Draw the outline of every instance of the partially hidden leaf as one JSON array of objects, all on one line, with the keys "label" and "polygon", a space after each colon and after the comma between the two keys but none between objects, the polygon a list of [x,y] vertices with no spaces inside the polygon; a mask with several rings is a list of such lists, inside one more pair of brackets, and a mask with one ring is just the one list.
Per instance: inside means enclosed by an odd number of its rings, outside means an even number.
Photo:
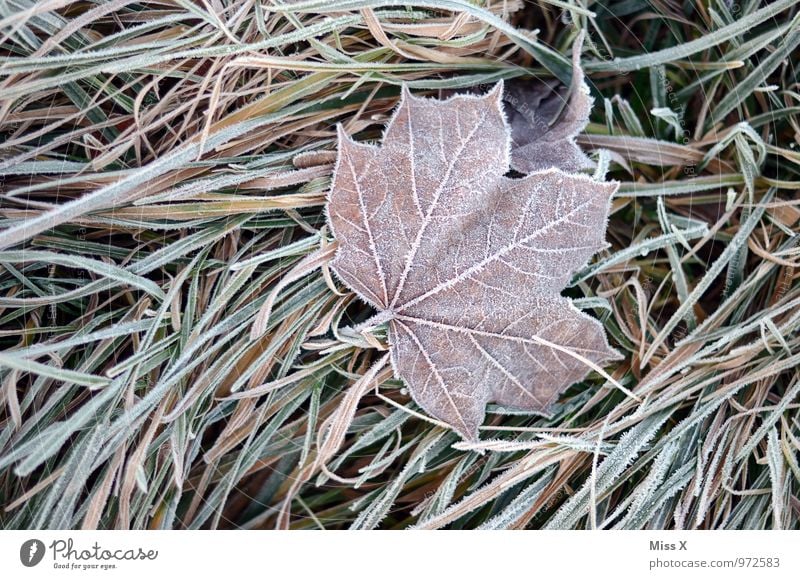
[{"label": "partially hidden leaf", "polygon": [[499,83],[485,96],[457,95],[447,100],[417,98],[404,87],[401,101],[388,124],[380,147],[352,141],[340,126],[338,155],[327,207],[328,222],[339,244],[331,267],[343,282],[379,311],[370,324],[388,322],[391,359],[395,374],[406,383],[412,397],[426,412],[452,426],[465,440],[476,441],[487,403],[543,412],[567,386],[584,378],[591,368],[620,357],[608,344],[602,324],[578,310],[560,293],[570,278],[597,251],[607,246],[604,240],[610,201],[617,186],[551,167],[517,179],[508,178],[511,137],[502,108],[503,84]]},{"label": "partially hidden leaf", "polygon": [[567,87],[553,80],[513,80],[509,82],[504,98],[505,110],[512,131],[511,168],[525,174],[552,167],[557,167],[569,173],[594,168],[594,162],[588,158],[576,143],[575,138],[588,124],[593,101],[588,89],[580,63],[582,40],[582,36],[573,45],[572,72],[571,86]]},{"label": "partially hidden leaf", "polygon": [[[576,143],[576,138],[588,124],[593,101],[580,64],[580,56],[583,43],[582,33],[573,45],[572,66],[572,76],[570,86],[565,86],[555,79],[512,79],[506,83],[503,98],[503,107],[511,132],[511,150],[510,165],[515,171],[525,174],[553,167],[569,172],[577,172],[595,168],[595,164]],[[444,97],[456,94],[479,94],[480,86],[461,91],[443,91]]]}]

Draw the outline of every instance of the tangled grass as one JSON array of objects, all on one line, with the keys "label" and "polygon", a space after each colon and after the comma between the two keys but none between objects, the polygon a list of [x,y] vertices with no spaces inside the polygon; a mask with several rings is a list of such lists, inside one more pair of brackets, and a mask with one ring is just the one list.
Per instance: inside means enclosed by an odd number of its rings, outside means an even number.
[{"label": "tangled grass", "polygon": [[[2,528],[626,528],[799,528],[800,371],[800,187],[798,55],[800,11],[796,0],[683,3],[667,0],[416,1],[346,0],[288,2],[259,0],[5,0],[0,5],[0,495]],[[335,156],[335,123],[362,140],[377,140],[403,84],[429,94],[517,77],[569,77],[569,48],[581,29],[587,33],[583,62],[596,101],[592,121],[579,142],[621,182],[608,228],[610,247],[575,277],[566,295],[599,319],[626,360],[607,370],[637,397],[630,397],[595,374],[570,388],[546,418],[491,406],[479,449],[466,447],[455,434],[424,416],[389,370],[369,371],[386,350],[386,334],[357,335],[351,327],[371,314],[326,269],[335,243],[324,226],[323,207]]]}]

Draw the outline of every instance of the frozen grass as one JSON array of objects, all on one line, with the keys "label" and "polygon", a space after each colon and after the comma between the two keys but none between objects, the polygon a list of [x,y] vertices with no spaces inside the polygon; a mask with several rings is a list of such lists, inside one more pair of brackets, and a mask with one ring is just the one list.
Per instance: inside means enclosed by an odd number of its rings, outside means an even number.
[{"label": "frozen grass", "polygon": [[[0,4],[0,248],[0,523],[3,528],[744,528],[798,528],[800,517],[800,281],[800,174],[797,59],[800,40],[797,0],[683,3],[666,1],[416,2],[210,0],[202,2],[7,0]],[[608,230],[612,249],[597,256],[566,293],[602,321],[625,361],[607,370],[641,400],[629,397],[596,374],[567,391],[549,418],[491,407],[478,450],[463,447],[456,435],[422,415],[388,369],[369,371],[385,353],[385,334],[359,335],[350,329],[371,314],[326,271],[333,247],[322,217],[338,121],[359,139],[377,139],[405,81],[418,92],[473,86],[519,76],[569,77],[569,49],[580,28],[588,32],[584,62],[596,100],[591,124],[579,143],[609,164],[610,176],[622,182]]]}]

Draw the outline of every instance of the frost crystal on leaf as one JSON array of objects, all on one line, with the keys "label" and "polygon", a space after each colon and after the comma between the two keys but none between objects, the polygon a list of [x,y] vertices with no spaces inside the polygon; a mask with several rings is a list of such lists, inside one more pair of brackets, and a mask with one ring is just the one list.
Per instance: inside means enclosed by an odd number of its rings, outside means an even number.
[{"label": "frost crystal on leaf", "polygon": [[550,168],[516,180],[503,176],[509,169],[510,133],[502,109],[503,83],[484,96],[458,95],[444,101],[413,97],[405,87],[379,147],[354,142],[339,129],[338,158],[327,207],[329,226],[340,244],[331,267],[347,285],[379,311],[375,321],[388,321],[391,357],[395,374],[405,382],[413,398],[426,412],[447,423],[468,440],[475,441],[489,401],[514,408],[544,411],[567,386],[588,374],[587,362],[597,365],[620,357],[608,344],[601,324],[579,311],[560,293],[573,273],[603,246],[610,199],[617,186]]}]

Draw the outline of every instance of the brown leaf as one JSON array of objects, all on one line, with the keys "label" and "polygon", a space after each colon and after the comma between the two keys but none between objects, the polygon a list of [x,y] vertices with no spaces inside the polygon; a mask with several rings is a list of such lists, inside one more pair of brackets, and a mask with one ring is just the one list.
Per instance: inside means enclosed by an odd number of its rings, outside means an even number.
[{"label": "brown leaf", "polygon": [[573,45],[573,73],[570,87],[561,86],[555,81],[510,80],[504,97],[505,109],[512,133],[511,168],[525,174],[551,167],[557,167],[568,172],[574,172],[595,167],[594,162],[586,156],[575,141],[575,137],[585,128],[588,123],[593,100],[589,93],[580,64],[582,36]]},{"label": "brown leaf", "polygon": [[[511,132],[511,168],[523,174],[554,167],[571,173],[594,168],[595,164],[576,143],[576,138],[588,124],[593,102],[580,65],[580,55],[584,37],[581,33],[573,47],[573,72],[570,86],[563,86],[555,79],[514,79],[507,81],[503,98],[503,107]],[[442,91],[442,95],[446,97],[458,94],[480,94],[482,86],[467,89]]]},{"label": "brown leaf", "polygon": [[590,368],[620,356],[608,344],[601,324],[579,311],[559,293],[575,271],[605,244],[604,237],[611,196],[618,186],[550,168],[517,180],[504,177],[509,168],[510,133],[501,108],[501,82],[485,96],[459,95],[445,101],[416,98],[403,88],[403,96],[386,129],[381,147],[355,143],[339,129],[338,157],[327,207],[329,224],[340,245],[331,268],[355,292],[379,311],[372,324],[388,321],[391,358],[395,374],[405,381],[414,400],[431,415],[449,424],[465,438],[474,442],[488,403],[543,412],[565,387],[583,378]]}]

